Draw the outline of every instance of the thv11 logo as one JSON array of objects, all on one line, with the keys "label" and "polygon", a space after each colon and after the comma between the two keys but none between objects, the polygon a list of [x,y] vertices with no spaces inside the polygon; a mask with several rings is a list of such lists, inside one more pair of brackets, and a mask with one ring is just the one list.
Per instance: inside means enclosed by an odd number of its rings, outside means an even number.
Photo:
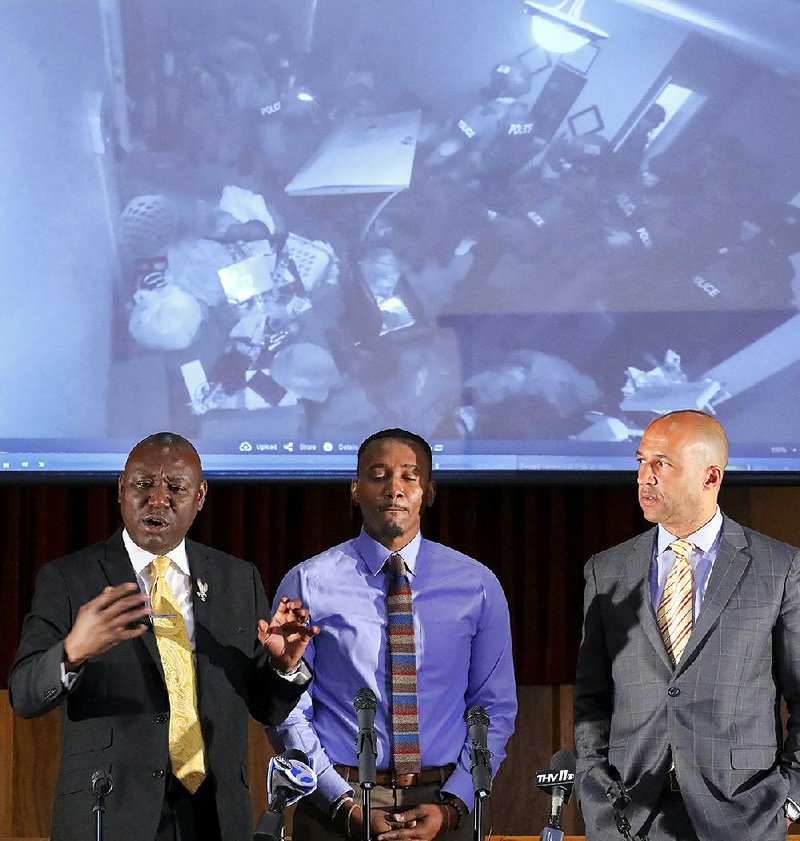
[{"label": "thv11 logo", "polygon": [[536,777],[536,785],[551,785],[567,783],[573,783],[575,776],[575,772],[565,769],[558,771],[537,772]]}]

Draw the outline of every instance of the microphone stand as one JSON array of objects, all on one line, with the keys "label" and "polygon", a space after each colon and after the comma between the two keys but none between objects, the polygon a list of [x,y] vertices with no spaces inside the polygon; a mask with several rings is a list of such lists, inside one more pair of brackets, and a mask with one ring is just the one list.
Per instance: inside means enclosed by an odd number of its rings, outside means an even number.
[{"label": "microphone stand", "polygon": [[561,827],[562,812],[567,792],[563,787],[558,786],[553,789],[552,795],[551,812],[547,825],[542,832],[540,837],[542,841],[563,841],[564,837],[564,833]]},{"label": "microphone stand", "polygon": [[93,773],[91,781],[92,792],[94,793],[96,801],[93,810],[95,817],[95,841],[103,841],[103,824],[105,809],[105,798],[111,791],[113,787],[113,781],[109,775],[98,770]]},{"label": "microphone stand", "polygon": [[253,837],[253,841],[282,841],[285,837],[285,818],[282,810],[275,812],[268,809],[264,812],[254,833]]},{"label": "microphone stand", "polygon": [[473,744],[473,779],[479,782],[475,785],[473,817],[473,841],[482,841],[483,837],[482,829],[484,801],[489,797],[491,784],[491,774],[489,762],[490,753],[488,749]]},{"label": "microphone stand", "polygon": [[474,803],[473,824],[473,837],[474,841],[482,841],[483,802],[484,798],[476,795]]},{"label": "microphone stand", "polygon": [[363,841],[371,841],[370,811],[371,807],[371,784],[360,783],[361,795],[362,825],[362,837]]},{"label": "microphone stand", "polygon": [[359,760],[359,784],[360,788],[363,831],[362,836],[363,841],[371,841],[370,811],[371,807],[371,789],[376,785],[376,749],[374,728],[366,727],[358,730],[357,741],[357,752]]},{"label": "microphone stand", "polygon": [[473,836],[474,841],[482,841],[483,801],[490,796],[491,788],[491,768],[490,763],[491,753],[487,746],[487,735],[490,722],[489,716],[483,707],[475,706],[467,710],[464,717],[467,726],[468,738],[471,743],[471,773],[474,793]]}]

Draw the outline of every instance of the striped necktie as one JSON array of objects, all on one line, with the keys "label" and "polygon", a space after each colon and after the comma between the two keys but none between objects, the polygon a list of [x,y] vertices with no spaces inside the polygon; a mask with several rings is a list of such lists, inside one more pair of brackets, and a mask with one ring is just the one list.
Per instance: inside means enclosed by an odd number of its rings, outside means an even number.
[{"label": "striped necktie", "polygon": [[150,595],[152,614],[175,614],[175,618],[156,617],[152,620],[168,693],[170,709],[169,734],[169,753],[172,772],[190,793],[194,793],[202,783],[206,776],[203,738],[199,720],[194,663],[186,626],[176,598],[164,576],[171,560],[165,556],[158,556],[152,561],[153,579]]},{"label": "striped necktie", "polygon": [[685,540],[676,540],[668,546],[675,556],[675,562],[668,576],[657,614],[657,622],[673,665],[677,665],[688,642],[693,624],[693,574],[690,562],[690,557],[695,547]]},{"label": "striped necktie", "polygon": [[392,727],[392,767],[396,775],[420,772],[421,763],[420,758],[415,635],[413,621],[411,586],[406,571],[405,562],[398,553],[389,556],[390,578],[387,597],[388,640],[391,671]]}]

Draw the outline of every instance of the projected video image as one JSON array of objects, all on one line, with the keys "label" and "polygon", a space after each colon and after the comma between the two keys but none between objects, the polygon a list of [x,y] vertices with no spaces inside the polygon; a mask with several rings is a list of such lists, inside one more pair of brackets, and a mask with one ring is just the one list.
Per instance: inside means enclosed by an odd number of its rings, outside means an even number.
[{"label": "projected video image", "polygon": [[378,428],[406,426],[437,444],[441,467],[455,469],[631,469],[635,438],[654,416],[675,408],[714,411],[731,434],[734,465],[752,469],[799,469],[800,424],[793,397],[800,388],[800,71],[800,22],[757,14],[748,2],[607,0],[561,5],[515,0],[369,0],[184,0],[42,3],[13,1],[0,10],[14,67],[28,67],[2,119],[22,120],[28,132],[3,142],[31,211],[7,236],[5,315],[48,312],[26,336],[16,315],[0,340],[9,368],[0,375],[8,399],[0,409],[0,445],[13,471],[15,453],[71,453],[62,469],[105,469],[78,452],[115,454],[155,429],[172,429],[188,436],[224,470],[336,472],[345,468],[333,460]]}]

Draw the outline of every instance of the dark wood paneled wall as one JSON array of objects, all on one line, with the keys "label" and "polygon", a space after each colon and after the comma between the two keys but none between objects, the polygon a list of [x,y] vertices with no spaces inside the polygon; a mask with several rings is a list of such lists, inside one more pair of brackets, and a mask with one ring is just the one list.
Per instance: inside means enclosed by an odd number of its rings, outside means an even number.
[{"label": "dark wood paneled wall", "polygon": [[[550,797],[533,789],[532,782],[534,771],[548,767],[552,752],[571,745],[572,686],[541,686],[519,688],[520,715],[518,728],[509,745],[508,757],[495,780],[490,812],[494,832],[512,835],[526,835],[538,832],[545,826]],[[54,711],[40,718],[28,721],[12,716],[8,702],[8,692],[0,690],[0,838],[7,836],[39,838],[49,835],[51,809],[59,762],[59,711]],[[254,822],[266,807],[265,774],[271,750],[261,728],[251,721],[250,740],[249,773]],[[564,828],[569,832],[583,832],[583,826],[571,802],[564,815]]]},{"label": "dark wood paneled wall", "polygon": [[[427,536],[453,546],[483,561],[497,573],[509,600],[521,711],[506,761],[498,777],[494,799],[495,831],[508,834],[530,834],[542,828],[548,798],[532,790],[532,771],[547,767],[552,752],[572,746],[571,691],[581,618],[582,566],[591,553],[626,539],[644,529],[632,480],[629,485],[557,486],[514,484],[443,485],[424,528]],[[356,533],[360,524],[350,507],[348,482],[307,484],[213,483],[208,501],[192,532],[194,538],[255,562],[270,594],[274,593],[285,571],[301,560]],[[0,531],[3,555],[0,567],[0,686],[12,662],[23,616],[29,607],[37,570],[50,559],[105,538],[119,525],[115,486],[107,485],[0,486]],[[57,717],[51,716],[30,723],[14,719],[0,695],[0,835],[46,836],[52,787],[39,787],[42,795],[32,798],[31,773],[54,783],[57,753]],[[800,487],[729,486],[723,490],[722,509],[739,521],[791,543],[800,544]],[[263,779],[268,750],[258,728],[251,733],[252,780]],[[578,817],[571,811],[564,826],[567,831],[583,831]],[[254,784],[254,811],[263,808],[263,788]]]},{"label": "dark wood paneled wall", "polygon": [[[499,577],[509,600],[518,684],[525,685],[569,683],[574,679],[574,661],[580,634],[582,566],[592,553],[626,539],[645,528],[631,484],[604,486],[483,485],[442,485],[424,529],[427,536],[448,544],[486,563]],[[360,524],[350,505],[348,482],[307,484],[213,483],[206,506],[199,516],[191,536],[256,563],[269,593],[273,595],[284,573],[295,563],[355,534]],[[3,555],[0,567],[0,686],[5,686],[23,616],[30,606],[36,571],[49,560],[107,537],[119,523],[115,489],[112,485],[0,486],[0,531]],[[722,504],[727,513],[746,524],[793,543],[800,543],[800,488],[735,486],[723,489]]]}]

